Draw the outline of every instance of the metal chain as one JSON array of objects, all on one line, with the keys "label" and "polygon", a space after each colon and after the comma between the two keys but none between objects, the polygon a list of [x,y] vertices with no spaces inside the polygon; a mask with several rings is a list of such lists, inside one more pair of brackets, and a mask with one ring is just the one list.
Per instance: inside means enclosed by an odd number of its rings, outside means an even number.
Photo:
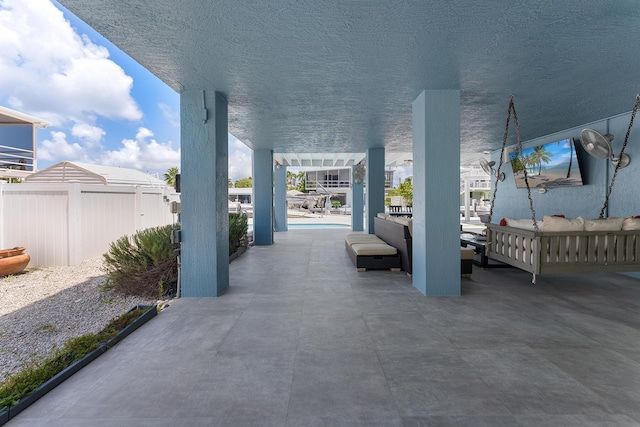
[{"label": "metal chain", "polygon": [[[513,112],[514,124],[515,125],[519,153],[523,153],[522,141],[521,141],[519,124],[512,93],[510,99],[504,133],[499,165],[496,174],[496,180],[491,203],[489,217],[489,221],[490,223],[493,213],[493,209],[495,202],[501,169],[503,164],[504,154],[508,133],[511,116]],[[532,220],[536,233],[539,229],[535,217],[535,211],[533,204],[526,168],[524,168],[524,178],[528,194],[529,204],[532,215]]]},{"label": "metal chain", "polygon": [[615,168],[608,190],[605,201],[600,213],[599,218],[602,219],[604,218],[604,213],[608,205],[610,196],[613,188],[616,177],[621,166],[621,160],[628,142],[628,140],[635,116],[640,105],[640,94],[637,93],[634,107],[631,116],[629,125],[626,133],[624,142],[618,157],[618,161]]},{"label": "metal chain", "polygon": [[511,95],[506,122],[501,151],[499,165],[496,174],[496,178],[494,190],[492,196],[490,207],[488,222],[491,223],[495,202],[498,186],[501,169],[503,164],[504,154],[508,133],[509,124],[513,105],[513,95]]},{"label": "metal chain", "polygon": [[[539,232],[539,228],[535,217],[536,213],[533,205],[533,201],[531,195],[531,191],[529,183],[528,178],[526,167],[523,168],[524,175],[524,179],[527,190],[528,199],[532,217],[532,221],[534,228],[535,232]],[[513,108],[514,124],[515,126],[519,153],[522,154],[523,150],[518,119],[517,118],[517,114],[512,100],[511,105],[512,110]]]}]

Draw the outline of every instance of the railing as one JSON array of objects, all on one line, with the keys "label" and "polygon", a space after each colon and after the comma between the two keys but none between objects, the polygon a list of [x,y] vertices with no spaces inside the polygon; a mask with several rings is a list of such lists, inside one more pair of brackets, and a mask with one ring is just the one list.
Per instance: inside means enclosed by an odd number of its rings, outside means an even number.
[{"label": "railing", "polygon": [[320,188],[350,188],[350,181],[346,180],[316,180],[307,182],[307,189]]},{"label": "railing", "polygon": [[34,151],[8,146],[0,145],[0,168],[28,171],[34,171]]},{"label": "railing", "polygon": [[[486,180],[477,180],[475,181],[470,181],[469,184],[469,189],[474,190],[490,190],[491,188],[491,182]],[[466,189],[465,181],[463,181],[460,185],[460,193],[464,193]]]}]

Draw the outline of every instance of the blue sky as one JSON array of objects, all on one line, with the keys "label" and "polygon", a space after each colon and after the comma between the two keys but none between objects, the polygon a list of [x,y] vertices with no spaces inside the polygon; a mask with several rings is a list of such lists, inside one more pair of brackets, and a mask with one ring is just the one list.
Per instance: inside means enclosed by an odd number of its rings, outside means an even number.
[{"label": "blue sky", "polygon": [[[569,163],[571,155],[573,157],[573,161],[577,163],[577,159],[575,149],[571,150],[570,145],[571,143],[569,139],[565,139],[560,141],[544,144],[544,148],[547,153],[550,160],[549,162],[544,164],[545,168],[552,168],[561,165],[565,165]],[[523,150],[525,156],[531,153],[535,150],[533,146]],[[510,154],[511,159],[516,155],[515,151]]]},{"label": "blue sky", "polygon": [[[134,168],[154,174],[161,174],[172,166],[180,166],[180,140],[179,95],[92,29],[56,3],[49,0],[0,0],[0,105],[49,121],[53,125],[38,131],[38,168],[42,169],[63,160],[71,160],[108,165]],[[231,135],[229,141],[230,177],[234,180],[251,175],[250,150]]]},{"label": "blue sky", "polygon": [[[180,166],[180,136],[179,95],[148,71],[56,2],[49,0],[0,0],[0,105],[46,120],[52,125],[38,131],[37,159],[40,170],[58,162],[66,160],[132,168],[161,176],[169,167]],[[240,141],[229,134],[229,177],[234,181],[251,175],[251,151]],[[412,174],[411,168],[398,167],[396,171],[396,182]]]}]

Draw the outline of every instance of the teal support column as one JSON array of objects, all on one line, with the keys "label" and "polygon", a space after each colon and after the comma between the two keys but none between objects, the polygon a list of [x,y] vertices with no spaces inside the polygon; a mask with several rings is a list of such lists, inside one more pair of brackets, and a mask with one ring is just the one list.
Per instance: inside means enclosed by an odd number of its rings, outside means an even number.
[{"label": "teal support column", "polygon": [[364,182],[361,177],[357,183],[355,178],[357,165],[353,165],[352,168],[352,192],[351,215],[351,226],[353,231],[363,231],[364,227]]},{"label": "teal support column", "polygon": [[423,91],[412,104],[413,129],[413,285],[426,296],[460,296],[460,281],[459,200],[460,132],[460,90],[455,90]]},{"label": "teal support column", "polygon": [[275,231],[288,231],[287,214],[287,168],[283,165],[277,165],[275,169],[274,189],[275,207],[274,214],[275,212]]},{"label": "teal support column", "polygon": [[375,233],[374,224],[374,219],[378,212],[384,212],[385,168],[385,153],[384,148],[372,148],[367,150],[366,167],[366,217],[367,231],[370,235]]},{"label": "teal support column", "polygon": [[273,152],[270,150],[263,149],[253,151],[253,203],[254,217],[253,221],[254,231],[254,245],[273,245]]},{"label": "teal support column", "polygon": [[228,109],[226,97],[218,92],[186,89],[180,95],[181,113],[181,232],[182,239],[181,252],[181,296],[186,297],[213,297],[222,295],[229,286],[228,211]]}]

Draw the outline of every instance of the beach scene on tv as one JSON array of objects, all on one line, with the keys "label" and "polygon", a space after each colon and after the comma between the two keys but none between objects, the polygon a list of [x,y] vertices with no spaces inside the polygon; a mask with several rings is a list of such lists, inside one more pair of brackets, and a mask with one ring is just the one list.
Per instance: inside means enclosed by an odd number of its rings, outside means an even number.
[{"label": "beach scene on tv", "polygon": [[521,152],[517,151],[509,153],[512,168],[517,188],[526,188],[524,177],[524,171],[526,167],[527,176],[530,187],[543,187],[576,186],[583,185],[581,173],[577,158],[573,139],[565,139],[563,140],[525,149]]}]

